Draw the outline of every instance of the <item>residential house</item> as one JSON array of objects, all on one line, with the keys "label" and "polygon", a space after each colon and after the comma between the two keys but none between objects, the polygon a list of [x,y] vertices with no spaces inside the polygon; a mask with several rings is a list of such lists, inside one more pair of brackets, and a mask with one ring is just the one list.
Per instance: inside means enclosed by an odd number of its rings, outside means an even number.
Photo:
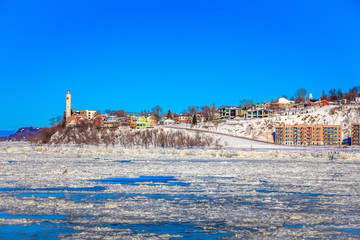
[{"label": "residential house", "polygon": [[356,97],[355,100],[356,105],[360,105],[360,97]]},{"label": "residential house", "polygon": [[150,122],[147,122],[145,117],[144,116],[140,118],[137,118],[135,124],[135,129],[145,129],[149,127],[150,127]]},{"label": "residential house", "polygon": [[67,118],[66,122],[66,126],[69,127],[73,127],[77,125],[87,123],[87,120],[85,116],[84,116],[78,115],[80,116],[71,116]]},{"label": "residential house", "polygon": [[120,125],[123,127],[130,127],[131,121],[131,117],[123,117],[121,118],[120,119]]},{"label": "residential house", "polygon": [[295,109],[304,109],[306,104],[304,103],[294,103],[294,105],[293,103],[291,107]]},{"label": "residential house", "polygon": [[104,120],[103,116],[99,115],[95,117],[93,121],[94,126],[101,127],[102,126],[103,118]]},{"label": "residential house", "polygon": [[180,115],[178,118],[178,123],[181,124],[191,124],[192,118],[193,117],[189,115],[191,114],[185,113],[181,114]]},{"label": "residential house", "polygon": [[341,105],[342,104],[342,100],[334,100],[333,103],[335,105]]},{"label": "residential house", "polygon": [[121,119],[120,117],[117,117],[109,115],[104,115],[103,118],[102,122],[101,127],[108,128],[115,128],[120,127]]},{"label": "residential house", "polygon": [[175,121],[171,119],[167,119],[163,121],[163,125],[174,125],[175,123]]},{"label": "residential house", "polygon": [[276,100],[270,104],[270,108],[273,110],[284,109],[289,108],[296,102],[292,101],[291,101],[285,98],[280,98]]},{"label": "residential house", "polygon": [[150,126],[157,126],[158,124],[157,118],[152,114],[148,114],[147,118],[147,122],[151,123],[150,124]]},{"label": "residential house", "polygon": [[307,106],[310,107],[321,107],[330,105],[330,104],[327,100],[317,99],[319,100],[311,99],[313,100],[308,100],[307,102]]},{"label": "residential house", "polygon": [[270,107],[270,103],[266,102],[265,101],[262,105],[263,108],[265,109],[269,109]]},{"label": "residential house", "polygon": [[[83,111],[75,111],[71,110],[71,115],[66,118],[66,126],[71,127],[75,126],[79,124],[85,123],[89,121],[93,121],[97,115],[99,113],[96,111],[87,110]],[[65,111],[64,114],[66,113]]]}]

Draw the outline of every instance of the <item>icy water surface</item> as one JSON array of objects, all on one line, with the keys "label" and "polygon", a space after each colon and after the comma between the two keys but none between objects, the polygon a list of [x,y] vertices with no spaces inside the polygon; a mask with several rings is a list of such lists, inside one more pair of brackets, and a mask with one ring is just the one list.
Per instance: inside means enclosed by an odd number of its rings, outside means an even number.
[{"label": "icy water surface", "polygon": [[302,159],[252,160],[244,160],[229,158],[206,158],[186,156],[175,160],[169,155],[169,159],[155,155],[71,154],[63,153],[0,153],[0,239],[102,239],[107,237],[111,239],[237,239],[241,238],[268,239],[310,238],[341,239],[360,239],[360,162],[353,160]]}]

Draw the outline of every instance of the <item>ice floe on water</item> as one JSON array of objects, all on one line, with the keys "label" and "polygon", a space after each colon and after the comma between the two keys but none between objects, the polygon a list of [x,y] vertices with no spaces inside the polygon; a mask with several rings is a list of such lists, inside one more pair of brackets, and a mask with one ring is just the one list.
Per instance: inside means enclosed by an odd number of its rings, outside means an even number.
[{"label": "ice floe on water", "polygon": [[215,150],[138,149],[55,147],[41,147],[22,144],[1,144],[0,149],[0,239],[45,239],[54,238],[77,239],[221,239],[253,238],[258,239],[321,238],[330,239],[360,239],[360,160],[358,153],[340,152],[330,161],[325,151],[261,151]]}]

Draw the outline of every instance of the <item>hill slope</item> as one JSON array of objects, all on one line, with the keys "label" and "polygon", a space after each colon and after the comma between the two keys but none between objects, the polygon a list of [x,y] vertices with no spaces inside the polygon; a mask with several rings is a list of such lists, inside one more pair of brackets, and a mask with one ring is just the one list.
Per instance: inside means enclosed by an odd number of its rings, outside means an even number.
[{"label": "hill slope", "polygon": [[238,119],[230,120],[226,122],[212,125],[206,124],[200,124],[197,128],[207,129],[212,131],[216,131],[224,133],[228,133],[237,136],[242,136],[262,140],[273,141],[273,134],[276,125],[285,124],[291,125],[296,124],[304,124],[311,125],[315,124],[336,125],[341,125],[343,130],[342,135],[342,139],[350,138],[351,132],[351,124],[360,124],[360,106],[351,106],[345,105],[343,106],[328,106],[315,110],[310,110],[297,114],[290,113],[290,115],[276,116],[267,118],[246,120],[242,119]]}]

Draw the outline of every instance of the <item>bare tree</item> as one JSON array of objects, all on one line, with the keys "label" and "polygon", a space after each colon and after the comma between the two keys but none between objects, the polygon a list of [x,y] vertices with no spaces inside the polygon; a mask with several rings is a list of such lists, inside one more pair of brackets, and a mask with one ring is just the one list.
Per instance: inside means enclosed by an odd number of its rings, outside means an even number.
[{"label": "bare tree", "polygon": [[203,118],[204,116],[205,121],[207,121],[211,120],[211,108],[208,106],[205,106],[201,107],[201,111]]},{"label": "bare tree", "polygon": [[111,115],[113,115],[117,117],[125,117],[126,116],[125,111],[121,110],[116,110],[118,111],[113,111],[112,110]]},{"label": "bare tree", "polygon": [[337,95],[336,94],[336,89],[334,88],[330,89],[329,90],[329,96]]},{"label": "bare tree", "polygon": [[344,96],[344,95],[341,89],[339,88],[337,91],[337,96],[340,98],[338,99],[342,99]]},{"label": "bare tree", "polygon": [[322,90],[322,95],[321,99],[324,100],[328,100],[328,96],[326,94],[325,90]]},{"label": "bare tree", "polygon": [[339,100],[338,96],[336,94],[332,94],[334,95],[329,96],[328,100],[330,101],[334,101]]},{"label": "bare tree", "polygon": [[295,95],[295,102],[305,102],[306,98],[306,96],[307,90],[303,88],[300,88],[296,90]]},{"label": "bare tree", "polygon": [[55,119],[54,117],[49,119],[50,124],[51,126],[55,126],[59,124],[63,121],[63,117],[61,116],[57,116]]},{"label": "bare tree", "polygon": [[163,113],[163,112],[162,108],[158,105],[152,108],[152,112],[154,115],[157,121],[159,121]]},{"label": "bare tree", "polygon": [[252,100],[246,99],[242,99],[244,100],[240,100],[240,104],[243,109],[247,109],[253,106],[254,105]]},{"label": "bare tree", "polygon": [[333,101],[335,101],[339,99],[339,98],[336,93],[336,89],[334,88],[333,88],[329,90],[329,95],[328,100]]},{"label": "bare tree", "polygon": [[192,106],[189,106],[188,109],[188,113],[191,115],[193,115],[197,112],[196,107]]},{"label": "bare tree", "polygon": [[360,87],[358,86],[354,86],[356,87],[351,88],[347,94],[345,94],[345,98],[346,98],[351,101],[355,100],[355,98],[360,96]]},{"label": "bare tree", "polygon": [[139,114],[141,115],[139,116],[147,116],[147,114],[148,114],[146,110],[142,110],[142,112],[141,110]]},{"label": "bare tree", "polygon": [[346,99],[350,101],[353,101],[358,95],[353,91],[349,91],[351,92],[346,93],[344,97]]}]

